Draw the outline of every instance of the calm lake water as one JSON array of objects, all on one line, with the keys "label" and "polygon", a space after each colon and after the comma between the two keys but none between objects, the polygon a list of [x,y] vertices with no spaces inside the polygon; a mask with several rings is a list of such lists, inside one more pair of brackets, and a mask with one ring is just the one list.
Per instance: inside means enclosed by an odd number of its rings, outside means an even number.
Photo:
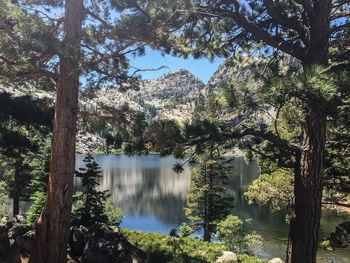
[{"label": "calm lake water", "polygon": [[[96,155],[95,160],[102,167],[103,173],[100,186],[100,190],[109,190],[113,200],[114,206],[122,208],[124,219],[121,227],[130,229],[168,234],[172,228],[176,228],[183,222],[187,222],[183,209],[190,186],[191,176],[188,166],[180,175],[171,170],[176,160],[171,157],[161,158],[157,155],[137,156],[129,157],[125,155]],[[261,257],[268,258],[279,257],[284,258],[288,231],[288,226],[285,222],[285,212],[272,213],[269,208],[256,205],[249,205],[243,195],[248,186],[258,175],[258,167],[256,162],[247,163],[241,158],[235,158],[234,163],[234,170],[229,178],[228,189],[234,197],[234,206],[233,213],[237,215],[244,220],[248,220],[250,229],[260,234],[264,239],[264,248]],[[326,236],[335,229],[336,225],[346,220],[350,220],[350,216],[340,215],[324,210],[321,221],[321,236]],[[319,250],[318,262],[350,263],[350,248],[333,251]],[[77,156],[77,167],[83,166],[83,156]],[[79,189],[79,180],[75,179],[75,185]]]}]

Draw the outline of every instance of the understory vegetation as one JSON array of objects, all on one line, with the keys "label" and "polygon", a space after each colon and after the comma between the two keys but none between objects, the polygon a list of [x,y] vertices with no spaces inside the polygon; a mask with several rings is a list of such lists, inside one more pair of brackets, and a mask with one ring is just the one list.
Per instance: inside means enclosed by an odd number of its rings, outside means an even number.
[{"label": "understory vegetation", "polygon": [[[221,256],[226,247],[219,243],[210,243],[190,237],[177,237],[153,233],[147,233],[123,229],[123,232],[129,241],[143,250],[148,254],[150,263],[163,263],[167,262],[172,263],[214,263],[219,256]],[[245,254],[239,254],[238,257],[240,263],[263,263],[268,262]]]}]

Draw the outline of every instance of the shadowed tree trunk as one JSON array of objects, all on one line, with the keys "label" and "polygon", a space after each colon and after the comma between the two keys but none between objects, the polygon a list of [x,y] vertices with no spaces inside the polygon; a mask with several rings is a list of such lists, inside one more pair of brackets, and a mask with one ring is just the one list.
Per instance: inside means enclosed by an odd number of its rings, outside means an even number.
[{"label": "shadowed tree trunk", "polygon": [[36,234],[29,263],[62,263],[67,261],[67,243],[71,218],[70,219],[72,200],[73,177],[75,165],[76,118],[77,120],[78,102],[79,76],[80,74],[79,65],[81,32],[83,15],[83,0],[67,0],[65,6],[64,31],[63,52],[60,56],[60,68],[59,79],[57,83],[57,89],[52,146],[47,198],[44,209],[37,223]]},{"label": "shadowed tree trunk", "polygon": [[203,230],[204,231],[203,234],[203,241],[210,242],[211,242],[211,234],[212,234],[210,229],[210,225],[207,223],[205,223]]},{"label": "shadowed tree trunk", "polygon": [[14,182],[13,197],[12,195],[13,201],[12,213],[13,217],[14,217],[19,214],[19,210],[20,194],[20,190],[21,186],[19,184],[20,162],[18,159],[15,163],[14,176]]},{"label": "shadowed tree trunk", "polygon": [[295,173],[295,218],[292,219],[290,226],[290,240],[287,252],[287,262],[296,263],[316,263],[316,257],[317,248],[319,240],[318,236],[320,224],[321,208],[323,185],[323,162],[325,145],[326,127],[326,122],[325,115],[316,109],[311,109],[306,114],[306,118],[303,130],[304,135],[300,163],[300,173]]},{"label": "shadowed tree trunk", "polygon": [[13,198],[13,212],[12,210],[13,214],[12,212],[13,217],[14,217],[19,214],[19,196],[17,195],[16,194]]},{"label": "shadowed tree trunk", "polygon": [[[323,183],[324,157],[326,137],[326,114],[323,108],[322,102],[315,99],[315,102],[311,101],[305,111],[304,118],[305,118],[302,130],[302,134],[301,155],[296,158],[299,163],[297,168],[300,170],[295,173],[295,183],[294,187],[295,203],[295,218],[292,219],[290,227],[289,241],[287,252],[287,263],[316,263],[316,258],[317,248],[319,241],[319,236]],[[308,48],[306,61],[304,61],[304,70],[314,66],[327,66],[328,60],[331,2],[330,0],[323,0],[316,7],[315,14],[311,17],[310,24],[310,43]]]}]

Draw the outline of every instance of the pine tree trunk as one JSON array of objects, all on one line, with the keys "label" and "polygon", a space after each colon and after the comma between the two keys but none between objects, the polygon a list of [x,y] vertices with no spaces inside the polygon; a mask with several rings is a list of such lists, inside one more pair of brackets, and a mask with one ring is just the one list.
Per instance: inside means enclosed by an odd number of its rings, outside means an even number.
[{"label": "pine tree trunk", "polygon": [[20,190],[19,180],[20,164],[20,160],[17,160],[15,163],[14,176],[14,186],[12,198],[13,198],[13,202],[12,213],[13,217],[14,217],[19,214],[19,207],[20,197],[20,193],[19,188]]},{"label": "pine tree trunk", "polygon": [[[324,156],[326,137],[326,115],[323,111],[322,101],[308,104],[304,114],[304,123],[302,132],[301,153],[296,159],[297,165],[295,175],[294,193],[295,217],[291,220],[289,238],[287,253],[287,263],[316,263],[316,257],[320,225],[321,209],[323,186]],[[304,61],[304,70],[314,66],[327,66],[328,62],[330,22],[331,0],[324,0],[316,3],[313,8],[316,15],[310,16],[310,41],[306,61]]]},{"label": "pine tree trunk", "polygon": [[290,232],[290,240],[287,252],[289,256],[287,262],[294,263],[316,263],[316,253],[319,240],[318,237],[320,224],[321,208],[323,185],[323,165],[325,144],[326,128],[326,119],[323,113],[319,110],[315,109],[311,109],[307,114],[303,131],[304,135],[302,148],[302,152],[300,160],[300,173],[296,173],[294,190],[295,198],[295,218],[291,221]]},{"label": "pine tree trunk", "polygon": [[44,209],[38,221],[36,229],[36,234],[29,263],[60,263],[67,262],[67,244],[71,217],[72,194],[75,163],[76,122],[78,109],[79,69],[80,47],[81,32],[83,15],[83,0],[67,0],[65,8],[63,51],[60,57],[60,75],[57,84],[57,93],[55,109],[54,126],[51,154],[50,171],[47,197]]},{"label": "pine tree trunk", "polygon": [[212,241],[211,240],[211,234],[210,227],[207,225],[205,225],[203,229],[204,230],[203,237],[203,241],[208,242]]},{"label": "pine tree trunk", "polygon": [[14,217],[19,214],[19,197],[17,193],[16,193],[14,197],[13,195],[13,209],[12,213],[13,217]]}]

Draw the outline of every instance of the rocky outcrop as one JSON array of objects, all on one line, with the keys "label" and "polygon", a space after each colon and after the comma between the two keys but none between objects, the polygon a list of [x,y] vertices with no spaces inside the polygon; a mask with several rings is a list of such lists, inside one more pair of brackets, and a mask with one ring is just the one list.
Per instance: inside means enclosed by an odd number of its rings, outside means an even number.
[{"label": "rocky outcrop", "polygon": [[[95,225],[88,229],[82,226],[71,227],[69,242],[68,246],[69,262],[94,263],[137,263],[146,262],[147,256],[144,252],[128,242],[118,228],[114,228],[104,225]],[[30,255],[33,240],[35,234],[33,228],[21,222],[2,220],[0,224],[0,263],[17,263],[21,262],[21,255],[27,257]]]},{"label": "rocky outcrop", "polygon": [[18,224],[16,223],[10,228],[8,232],[8,236],[12,243],[16,245],[21,255],[29,255],[31,251],[32,246],[32,242],[35,236],[35,233],[33,228],[27,225],[23,224]]},{"label": "rocky outcrop", "polygon": [[127,241],[117,227],[113,229],[105,225],[96,225],[98,226],[93,226],[88,229],[82,226],[76,227],[72,227],[69,242],[69,253],[72,258],[80,262],[91,263],[97,263],[101,262],[108,263],[130,263],[145,262],[147,258],[145,253]]},{"label": "rocky outcrop", "polygon": [[330,240],[330,245],[333,247],[346,247],[350,245],[350,221],[348,221],[342,223],[337,226],[335,232],[331,232],[329,240]]},{"label": "rocky outcrop", "polygon": [[236,254],[230,251],[223,251],[223,255],[219,257],[216,261],[216,263],[234,263],[238,262],[238,258]]},{"label": "rocky outcrop", "polygon": [[20,250],[16,244],[10,239],[9,234],[9,230],[12,228],[13,224],[4,219],[2,219],[0,223],[0,262],[3,263],[21,263]]}]

